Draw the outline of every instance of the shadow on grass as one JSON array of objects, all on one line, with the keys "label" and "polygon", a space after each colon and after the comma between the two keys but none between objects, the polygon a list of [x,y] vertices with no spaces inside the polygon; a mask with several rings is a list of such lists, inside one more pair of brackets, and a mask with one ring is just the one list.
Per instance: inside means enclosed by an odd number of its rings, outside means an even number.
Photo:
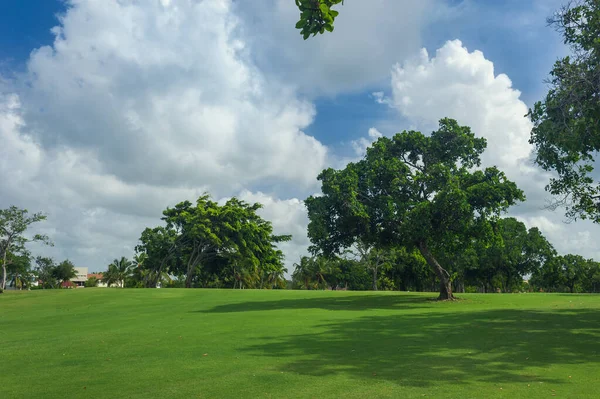
[{"label": "shadow on grass", "polygon": [[238,312],[300,309],[348,310],[353,311],[380,309],[411,309],[432,306],[434,305],[435,294],[432,294],[431,298],[421,295],[401,294],[403,295],[357,295],[336,297],[334,296],[320,298],[316,297],[290,299],[286,299],[275,301],[258,301],[234,303],[217,306],[213,308],[197,311],[201,313],[229,313]]},{"label": "shadow on grass", "polygon": [[[311,376],[349,375],[353,378],[390,381],[404,386],[425,387],[447,384],[469,384],[475,382],[498,383],[565,383],[569,381],[570,365],[600,362],[600,313],[592,310],[566,310],[547,312],[520,310],[492,310],[488,311],[394,315],[388,316],[368,316],[346,321],[317,325],[314,333],[294,335],[266,337],[260,342],[242,349],[249,355],[276,357],[286,363],[278,370]],[[565,375],[547,375],[545,370],[551,365],[561,365]]]}]

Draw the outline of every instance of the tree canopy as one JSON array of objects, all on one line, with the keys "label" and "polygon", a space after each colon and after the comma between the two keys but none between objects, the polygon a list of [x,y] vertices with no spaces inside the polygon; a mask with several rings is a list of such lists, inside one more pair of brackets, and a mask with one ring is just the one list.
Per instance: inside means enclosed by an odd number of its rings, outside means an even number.
[{"label": "tree canopy", "polygon": [[524,200],[524,194],[495,167],[480,169],[480,156],[486,146],[485,138],[476,138],[469,128],[451,119],[441,119],[438,129],[428,136],[416,131],[405,131],[390,138],[382,137],[371,146],[362,160],[349,164],[342,170],[326,169],[317,177],[322,183],[322,196],[310,196],[306,201],[309,218],[308,233],[314,253],[334,254],[359,243],[379,247],[399,246],[418,249],[440,281],[440,299],[453,299],[450,274],[436,259],[437,248],[450,246],[457,248],[479,233],[491,217],[496,217],[516,202]]},{"label": "tree canopy", "polygon": [[545,98],[535,104],[528,114],[534,124],[530,141],[537,150],[536,163],[546,170],[556,172],[557,176],[551,179],[547,187],[548,192],[558,197],[554,207],[565,205],[567,214],[571,218],[589,218],[595,222],[600,222],[600,186],[593,173],[595,166],[595,158],[600,148],[600,2],[596,0],[570,2],[552,17],[548,21],[563,35],[564,43],[570,47],[571,54],[555,62],[548,81],[550,88]]},{"label": "tree canopy", "polygon": [[25,234],[28,228],[35,223],[45,220],[46,216],[41,213],[37,213],[30,215],[26,209],[20,209],[15,206],[12,206],[6,209],[0,209],[0,258],[2,262],[3,272],[2,280],[0,284],[0,293],[6,288],[7,272],[7,267],[9,260],[8,255],[11,254],[18,256],[27,253],[26,245],[28,242],[39,241],[51,245],[51,243],[46,235],[38,234],[28,237]]},{"label": "tree canopy", "polygon": [[154,286],[165,273],[177,276],[184,276],[186,287],[220,285],[238,287],[270,287],[281,285],[284,280],[283,253],[276,247],[278,243],[291,240],[291,235],[274,235],[271,223],[261,218],[257,212],[262,208],[260,204],[249,204],[234,197],[221,206],[207,195],[197,198],[196,205],[187,200],[165,210],[162,219],[167,225],[144,230],[136,249],[142,261],[138,266],[148,272],[139,274],[146,276],[147,286]]}]

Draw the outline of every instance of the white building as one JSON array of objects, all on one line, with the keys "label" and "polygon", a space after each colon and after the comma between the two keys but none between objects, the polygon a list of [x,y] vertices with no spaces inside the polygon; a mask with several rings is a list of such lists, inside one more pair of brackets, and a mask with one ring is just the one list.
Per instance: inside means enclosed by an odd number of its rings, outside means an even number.
[{"label": "white building", "polygon": [[78,275],[70,280],[75,286],[79,287],[83,287],[88,278],[88,268],[86,267],[76,267],[74,268],[77,274]]}]

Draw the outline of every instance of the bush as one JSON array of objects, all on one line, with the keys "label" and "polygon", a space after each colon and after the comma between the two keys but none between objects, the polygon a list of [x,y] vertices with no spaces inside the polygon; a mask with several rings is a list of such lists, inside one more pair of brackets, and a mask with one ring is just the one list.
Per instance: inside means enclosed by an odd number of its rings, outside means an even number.
[{"label": "bush", "polygon": [[89,278],[88,279],[84,284],[85,287],[97,287],[99,282],[97,278],[93,276]]}]

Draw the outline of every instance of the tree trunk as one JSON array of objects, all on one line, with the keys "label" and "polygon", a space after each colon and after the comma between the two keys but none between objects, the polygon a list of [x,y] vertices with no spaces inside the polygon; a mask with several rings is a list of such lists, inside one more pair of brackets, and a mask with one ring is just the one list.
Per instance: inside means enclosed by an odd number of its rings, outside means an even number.
[{"label": "tree trunk", "polygon": [[449,273],[444,269],[441,266],[437,261],[427,246],[426,242],[419,242],[419,249],[421,253],[424,257],[431,268],[433,269],[440,281],[439,291],[439,295],[438,300],[454,300],[455,298],[452,293],[452,289],[451,284]]},{"label": "tree trunk", "polygon": [[376,291],[378,290],[377,283],[377,268],[375,267],[371,270],[373,270],[373,278],[372,287],[374,291]]},{"label": "tree trunk", "polygon": [[185,284],[185,288],[191,288],[193,277],[193,268],[188,268],[188,270],[186,276]]},{"label": "tree trunk", "polygon": [[0,288],[5,291],[6,285],[7,271],[6,267],[7,255],[7,248],[4,252],[3,257],[3,271],[2,284]]}]

